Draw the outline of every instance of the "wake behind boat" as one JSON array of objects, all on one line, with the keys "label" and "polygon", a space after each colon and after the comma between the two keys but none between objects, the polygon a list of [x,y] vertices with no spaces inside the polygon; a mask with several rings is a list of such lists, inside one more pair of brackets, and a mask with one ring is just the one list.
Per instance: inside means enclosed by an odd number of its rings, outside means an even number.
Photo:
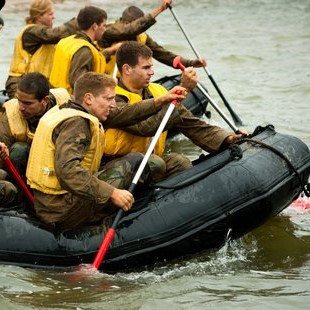
[{"label": "wake behind boat", "polygon": [[[246,139],[224,151],[209,155],[204,155],[193,162],[194,167],[155,185],[139,190],[135,193],[136,201],[132,210],[124,215],[118,223],[116,234],[99,269],[112,271],[136,268],[175,258],[197,253],[203,250],[222,247],[228,237],[235,239],[240,237],[265,223],[268,219],[276,215],[292,203],[304,189],[310,173],[310,153],[308,147],[296,137],[277,133],[271,125],[265,128],[258,127],[252,137]],[[56,268],[71,267],[81,264],[89,264],[93,262],[109,222],[103,226],[93,226],[63,233],[51,229],[41,223],[31,214],[21,207],[17,206],[9,210],[1,209],[0,216],[1,223],[0,228],[0,263],[32,267]]]}]

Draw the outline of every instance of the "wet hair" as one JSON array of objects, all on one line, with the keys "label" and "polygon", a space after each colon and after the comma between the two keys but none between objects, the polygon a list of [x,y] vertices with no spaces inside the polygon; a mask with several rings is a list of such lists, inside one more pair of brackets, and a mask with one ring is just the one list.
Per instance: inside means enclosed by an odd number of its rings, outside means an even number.
[{"label": "wet hair", "polygon": [[101,74],[93,72],[88,72],[83,74],[76,80],[76,81],[74,85],[74,92],[75,102],[79,104],[82,104],[84,96],[86,93],[90,93],[94,95],[95,97],[100,95],[107,88],[113,87],[114,88],[117,84],[115,80],[112,76],[104,74]]},{"label": "wet hair", "polygon": [[6,1],[4,0],[0,2],[0,11],[4,6]]},{"label": "wet hair", "polygon": [[23,76],[18,83],[17,88],[18,90],[28,94],[32,94],[35,95],[35,98],[40,101],[44,98],[49,95],[50,87],[48,79],[42,74],[38,72],[32,72],[34,73],[29,73]]},{"label": "wet hair", "polygon": [[32,0],[30,4],[29,13],[29,15],[25,20],[27,24],[34,23],[36,22],[37,18],[53,8],[53,2],[50,0]]},{"label": "wet hair", "polygon": [[152,50],[147,46],[136,41],[128,41],[123,43],[117,51],[116,54],[116,58],[117,66],[119,71],[122,72],[122,68],[124,64],[127,64],[131,66],[131,67],[135,67],[138,63],[139,61],[139,57],[146,59],[148,59],[152,57]]},{"label": "wet hair", "polygon": [[121,21],[125,23],[129,23],[143,16],[144,16],[144,12],[142,10],[135,6],[130,6],[124,10],[122,14]]},{"label": "wet hair", "polygon": [[98,25],[102,23],[106,20],[107,20],[107,13],[103,10],[97,7],[91,6],[86,6],[79,11],[77,18],[78,25],[81,30],[87,30],[95,23]]}]

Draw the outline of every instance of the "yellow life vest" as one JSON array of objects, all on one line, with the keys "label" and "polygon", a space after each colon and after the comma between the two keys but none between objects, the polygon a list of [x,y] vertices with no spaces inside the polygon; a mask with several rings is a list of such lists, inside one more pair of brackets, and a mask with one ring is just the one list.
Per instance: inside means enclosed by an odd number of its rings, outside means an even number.
[{"label": "yellow life vest", "polygon": [[[146,153],[151,138],[147,137],[142,137],[130,134],[125,131],[118,129],[110,128],[106,130],[106,139],[105,156],[122,156],[127,154],[131,152],[135,152]],[[129,99],[129,104],[134,104],[142,100],[141,96],[137,94],[128,91],[118,86],[115,89],[116,94],[119,95],[125,96]],[[163,132],[160,137],[155,147],[154,152],[157,155],[161,156],[165,149],[166,140],[167,132]],[[168,92],[164,87],[159,84],[152,83],[147,87],[155,98],[164,94]]]},{"label": "yellow life vest", "polygon": [[[18,100],[14,98],[4,103],[4,108],[5,108],[11,133],[13,136],[16,142],[25,142],[30,144],[34,136],[34,132],[31,132],[28,126],[28,122],[24,119],[20,112]],[[50,92],[55,96],[57,105],[60,105],[66,102],[71,98],[69,93],[64,88],[60,88],[56,89],[50,89]]]},{"label": "yellow life vest", "polygon": [[94,45],[84,39],[80,38],[76,38],[76,35],[72,35],[67,37],[60,40],[56,46],[51,74],[50,75],[50,83],[55,87],[62,87],[67,89],[70,94],[72,94],[73,90],[70,84],[69,79],[69,75],[71,62],[74,55],[80,48],[86,46],[90,49],[93,56],[93,66],[92,71],[99,73],[104,73],[106,64],[105,57],[98,51]]},{"label": "yellow life vest", "polygon": [[51,70],[55,48],[55,44],[42,44],[40,48],[33,54],[28,53],[22,46],[22,36],[26,29],[35,25],[36,24],[28,24],[21,31],[16,39],[15,44],[12,61],[10,67],[9,76],[19,77],[25,74],[33,72],[39,72],[49,78]]},{"label": "yellow life vest", "polygon": [[32,144],[28,161],[26,174],[27,178],[27,183],[33,188],[48,194],[58,195],[66,193],[68,192],[62,188],[55,173],[54,159],[55,151],[55,146],[52,140],[52,134],[55,127],[63,121],[69,118],[79,116],[89,120],[92,137],[90,147],[82,161],[81,165],[92,173],[98,172],[104,148],[104,131],[97,117],[93,116],[88,113],[69,108],[59,109],[59,107],[55,106],[44,115],[41,119],[34,138]]},{"label": "yellow life vest", "polygon": [[[105,69],[105,73],[112,76],[114,72],[114,69],[116,65],[116,57],[115,55],[111,55],[111,59],[110,60],[106,65]],[[144,33],[142,33],[137,36],[136,37],[136,41],[142,44],[146,44],[147,39],[147,35],[144,31]],[[112,45],[114,45],[120,42],[117,42]]]}]

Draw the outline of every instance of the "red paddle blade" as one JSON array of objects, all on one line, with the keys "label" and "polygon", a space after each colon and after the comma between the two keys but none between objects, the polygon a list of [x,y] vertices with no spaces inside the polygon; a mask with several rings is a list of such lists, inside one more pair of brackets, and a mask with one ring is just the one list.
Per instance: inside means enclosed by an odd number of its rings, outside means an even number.
[{"label": "red paddle blade", "polygon": [[93,267],[97,269],[99,269],[101,263],[106,253],[106,252],[110,245],[113,239],[115,234],[115,230],[113,228],[109,228],[103,240],[92,266]]}]

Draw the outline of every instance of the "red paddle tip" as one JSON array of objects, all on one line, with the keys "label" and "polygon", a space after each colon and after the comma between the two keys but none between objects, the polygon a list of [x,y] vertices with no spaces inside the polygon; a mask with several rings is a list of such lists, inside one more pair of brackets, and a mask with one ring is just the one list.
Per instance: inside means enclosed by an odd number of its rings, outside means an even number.
[{"label": "red paddle tip", "polygon": [[185,68],[183,64],[181,62],[181,56],[176,56],[173,61],[173,67],[177,69],[181,69],[183,71]]}]

